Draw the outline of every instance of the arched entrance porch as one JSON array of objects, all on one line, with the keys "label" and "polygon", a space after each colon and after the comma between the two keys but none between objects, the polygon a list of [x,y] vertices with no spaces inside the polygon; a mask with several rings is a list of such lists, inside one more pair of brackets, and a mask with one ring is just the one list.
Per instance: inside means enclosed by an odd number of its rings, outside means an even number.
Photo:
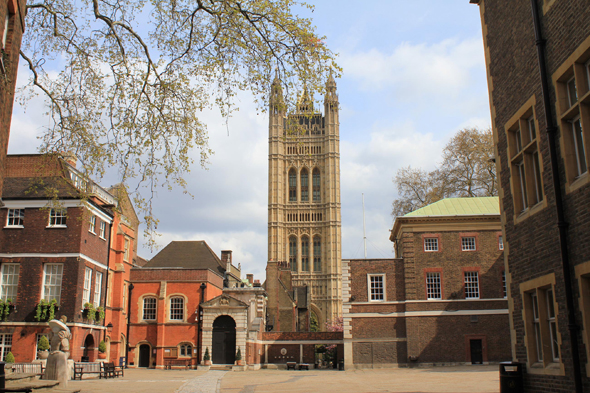
[{"label": "arched entrance porch", "polygon": [[212,360],[213,364],[234,364],[235,360],[236,346],[236,324],[233,318],[227,315],[223,315],[216,318],[213,324],[212,345]]}]

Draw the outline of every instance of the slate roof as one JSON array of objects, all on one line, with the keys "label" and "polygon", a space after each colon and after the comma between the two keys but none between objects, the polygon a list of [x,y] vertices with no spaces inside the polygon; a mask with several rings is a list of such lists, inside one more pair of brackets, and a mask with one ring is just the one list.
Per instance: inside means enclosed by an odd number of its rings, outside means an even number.
[{"label": "slate roof", "polygon": [[209,269],[223,275],[225,268],[218,257],[210,248],[205,241],[172,241],[149,261],[144,266],[144,268],[179,268],[202,269]]},{"label": "slate roof", "polygon": [[487,215],[500,215],[499,197],[467,197],[465,198],[447,198],[411,212],[402,217],[422,217],[445,216]]},{"label": "slate roof", "polygon": [[51,198],[55,196],[52,192],[48,192],[49,189],[55,189],[59,198],[80,198],[80,193],[69,181],[62,177],[57,176],[55,177],[6,177],[3,184],[2,199],[42,199]]}]

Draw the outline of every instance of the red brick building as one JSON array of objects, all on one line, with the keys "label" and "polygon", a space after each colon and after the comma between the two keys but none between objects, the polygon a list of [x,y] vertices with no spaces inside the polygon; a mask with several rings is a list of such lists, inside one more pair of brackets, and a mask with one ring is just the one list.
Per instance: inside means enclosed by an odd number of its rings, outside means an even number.
[{"label": "red brick building", "polygon": [[396,219],[390,238],[394,243],[397,259],[343,260],[343,301],[345,361],[349,367],[382,367],[418,364],[477,364],[503,361],[510,358],[508,314],[504,276],[503,250],[498,198],[450,198],[435,203]]},{"label": "red brick building", "polygon": [[590,7],[586,0],[532,0],[511,2],[510,6],[493,1],[470,0],[479,5],[482,26],[496,155],[497,172],[501,180],[500,197],[503,229],[505,234],[505,262],[508,274],[512,360],[523,363],[525,392],[589,392],[590,388],[590,246],[588,239],[590,224],[590,111]]},{"label": "red brick building", "polygon": [[[3,194],[4,205],[0,212],[0,222],[4,223],[0,233],[0,272],[2,276],[0,295],[2,302],[10,301],[9,312],[0,325],[0,349],[2,358],[10,350],[18,361],[25,362],[35,360],[37,340],[49,331],[47,319],[65,317],[72,333],[71,356],[74,360],[97,358],[97,346],[106,336],[105,300],[108,291],[113,291],[112,280],[108,280],[112,253],[120,253],[118,244],[122,235],[118,222],[125,220],[117,209],[117,200],[112,194],[86,179],[75,169],[75,164],[52,155],[12,155],[7,157]],[[129,240],[126,258],[131,261],[132,245]],[[129,239],[134,239],[136,225],[128,230]],[[113,310],[108,310],[108,318],[112,320]]]},{"label": "red brick building", "polygon": [[0,19],[2,27],[2,39],[0,43],[2,51],[0,55],[0,198],[2,194],[2,188],[4,181],[4,172],[11,122],[20,53],[21,42],[23,34],[25,30],[26,0],[2,0],[0,7]]}]

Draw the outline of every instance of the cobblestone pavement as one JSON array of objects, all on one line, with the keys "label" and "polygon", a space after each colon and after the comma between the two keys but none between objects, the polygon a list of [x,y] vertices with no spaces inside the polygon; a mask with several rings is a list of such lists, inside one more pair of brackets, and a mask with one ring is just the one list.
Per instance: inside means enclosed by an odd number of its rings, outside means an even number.
[{"label": "cobblestone pavement", "polygon": [[228,371],[210,371],[202,375],[194,378],[185,383],[176,393],[218,393],[220,390],[221,380]]}]

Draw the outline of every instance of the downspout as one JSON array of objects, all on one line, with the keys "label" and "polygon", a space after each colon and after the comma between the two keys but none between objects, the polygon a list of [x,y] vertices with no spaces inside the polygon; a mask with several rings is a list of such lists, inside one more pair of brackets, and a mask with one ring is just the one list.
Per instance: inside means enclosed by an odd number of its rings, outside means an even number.
[{"label": "downspout", "polygon": [[197,311],[198,324],[197,345],[198,357],[197,355],[198,361],[199,363],[203,353],[201,346],[202,344],[202,338],[201,340],[202,332],[202,319],[203,317],[201,304],[203,303],[205,294],[206,283],[202,283],[200,286],[201,291],[201,295]]},{"label": "downspout", "polygon": [[[109,225],[109,237],[107,251],[107,264],[106,275],[104,284],[104,297],[105,301],[104,304],[105,316],[106,314],[107,302],[108,294],[108,290],[109,286],[108,286],[110,267],[110,254],[112,242],[112,222]],[[106,315],[103,319],[103,326],[105,327],[104,334],[104,339],[106,342]],[[111,320],[112,318],[112,312],[111,314]],[[110,352],[109,354],[109,360],[110,358]]]},{"label": "downspout", "polygon": [[567,247],[567,229],[568,225],[564,217],[564,210],[557,156],[556,141],[557,128],[554,123],[551,107],[549,88],[549,79],[547,73],[545,62],[545,40],[542,38],[540,21],[537,4],[537,0],[531,0],[536,46],[543,97],[543,101],[547,130],[547,134],[550,150],[551,168],[557,216],[557,224],[559,232],[560,251],[562,264],[568,321],[568,328],[570,336],[572,356],[572,365],[574,373],[574,384],[576,393],[583,393],[583,387],[580,367],[581,366],[578,343],[578,336],[579,328],[576,322],[573,289],[574,282],[572,281],[571,270]]},{"label": "downspout", "polygon": [[126,342],[125,367],[126,368],[128,368],[129,361],[128,356],[130,344],[130,339],[129,335],[130,329],[131,305],[131,297],[134,287],[133,283],[130,283],[128,287],[128,297],[127,318],[127,324],[126,335],[127,333]]}]

